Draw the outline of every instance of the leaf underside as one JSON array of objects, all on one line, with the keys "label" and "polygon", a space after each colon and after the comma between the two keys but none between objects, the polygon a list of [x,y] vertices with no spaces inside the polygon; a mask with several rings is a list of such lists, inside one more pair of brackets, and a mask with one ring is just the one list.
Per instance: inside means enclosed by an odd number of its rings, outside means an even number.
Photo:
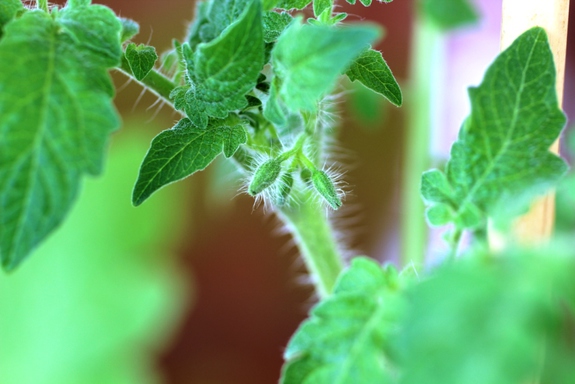
[{"label": "leaf underside", "polygon": [[55,18],[40,11],[29,11],[6,25],[0,45],[0,157],[0,258],[5,269],[12,269],[62,221],[74,200],[83,174],[96,175],[101,171],[104,151],[109,134],[119,126],[119,119],[112,104],[113,88],[107,70],[119,64],[121,52],[120,41],[121,24],[112,11],[104,6],[76,6],[72,4],[60,10]]},{"label": "leaf underside", "polygon": [[[522,35],[506,50],[500,54],[488,70],[480,86],[469,90],[473,110],[461,129],[457,142],[452,147],[445,174],[437,170],[427,171],[422,178],[422,195],[429,204],[428,218],[432,224],[441,225],[453,222],[459,228],[476,228],[484,224],[486,217],[494,214],[501,206],[525,201],[557,182],[567,169],[563,160],[548,150],[558,136],[566,120],[558,105],[555,87],[555,71],[552,56],[544,29],[533,28]],[[512,213],[520,213],[525,207],[521,206]]]}]

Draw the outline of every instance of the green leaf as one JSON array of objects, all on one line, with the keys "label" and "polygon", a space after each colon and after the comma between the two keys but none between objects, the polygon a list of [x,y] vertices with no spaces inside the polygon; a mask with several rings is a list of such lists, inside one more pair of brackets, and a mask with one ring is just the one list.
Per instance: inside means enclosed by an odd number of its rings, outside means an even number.
[{"label": "green leaf", "polygon": [[313,7],[314,15],[318,18],[321,16],[324,11],[329,10],[331,11],[331,9],[333,5],[333,0],[314,0],[313,3]]},{"label": "green leaf", "polygon": [[134,76],[137,80],[141,80],[146,77],[148,73],[152,70],[155,63],[158,58],[155,48],[141,44],[137,46],[133,43],[131,43],[126,47],[125,56]]},{"label": "green leaf", "polygon": [[275,124],[279,126],[283,126],[287,123],[288,117],[288,112],[282,104],[279,99],[279,90],[281,86],[279,81],[276,76],[272,81],[270,89],[269,96],[264,108],[264,115],[266,119]]},{"label": "green leaf", "polygon": [[263,0],[262,2],[264,11],[268,11],[276,7],[278,0]]},{"label": "green leaf", "polygon": [[119,126],[119,119],[112,104],[113,88],[107,69],[118,65],[121,55],[120,37],[121,25],[112,11],[99,5],[84,7],[66,7],[54,16],[38,11],[27,12],[7,25],[0,43],[0,155],[0,256],[4,268],[12,269],[61,222],[75,199],[79,184],[84,173],[95,175],[101,171],[104,152],[109,134]]},{"label": "green leaf", "polygon": [[442,384],[519,383],[566,384],[572,382],[575,372],[572,362],[575,357],[575,353],[566,338],[573,332],[575,286],[571,274],[575,266],[573,248],[571,244],[563,250],[551,249],[529,253],[525,251],[509,251],[498,257],[482,254],[442,266],[419,284],[407,291],[407,307],[401,322],[401,331],[394,336],[391,350],[401,368],[399,384]]},{"label": "green leaf", "polygon": [[139,176],[133,191],[132,201],[135,206],[139,205],[147,199],[152,193],[166,185],[182,179],[196,172],[204,169],[223,151],[226,157],[231,157],[242,143],[247,142],[247,133],[237,118],[224,120],[211,120],[209,125],[206,129],[197,127],[189,119],[183,118],[172,129],[164,131],[154,138],[141,166]]},{"label": "green leaf", "polygon": [[311,312],[311,317],[302,324],[290,341],[284,355],[287,361],[282,370],[281,384],[387,383],[391,380],[391,372],[386,363],[387,358],[385,352],[388,336],[397,325],[396,320],[400,315],[401,304],[398,292],[400,288],[397,273],[393,268],[383,269],[375,262],[366,258],[355,258],[350,268],[341,275],[332,295],[318,304]]},{"label": "green leaf", "polygon": [[242,109],[248,105],[245,95],[255,87],[261,70],[264,64],[264,50],[261,3],[253,0],[236,21],[229,26],[219,37],[208,43],[199,44],[193,56],[193,68],[188,67],[188,74],[194,84],[186,94],[187,112],[189,118],[200,127],[205,127],[208,121],[208,116],[218,118],[225,118],[230,111]]},{"label": "green leaf", "polygon": [[176,187],[143,208],[133,209],[128,199],[132,174],[146,148],[146,135],[138,123],[114,136],[108,166],[102,177],[86,180],[82,193],[65,223],[37,249],[37,254],[11,275],[0,275],[0,360],[2,383],[27,384],[113,384],[157,384],[157,353],[165,347],[171,338],[185,308],[189,309],[189,294],[182,268],[176,268],[178,255],[171,250],[189,230],[190,224],[180,204],[190,193]]},{"label": "green leaf", "polygon": [[445,29],[452,29],[478,21],[479,16],[475,8],[469,0],[418,0],[419,11],[440,28]]},{"label": "green leaf", "polygon": [[[218,0],[216,1],[211,1],[209,11],[208,9],[207,16],[211,25],[211,29],[215,37],[219,36],[222,32],[225,29],[235,21],[250,4],[254,2],[253,0]],[[261,1],[255,1],[259,3]]]},{"label": "green leaf", "polygon": [[24,11],[25,9],[21,1],[19,0],[3,0],[0,4],[0,38],[2,35],[2,30],[5,25],[15,17],[20,12]]},{"label": "green leaf", "polygon": [[277,8],[289,10],[292,9],[300,9],[300,10],[308,6],[312,1],[310,0],[279,0],[279,1],[276,6]]},{"label": "green leaf", "polygon": [[402,94],[398,84],[386,62],[383,58],[381,52],[370,49],[364,52],[358,57],[353,62],[346,73],[351,81],[357,80],[369,88],[387,98],[393,104],[400,107],[402,103]]},{"label": "green leaf", "polygon": [[203,42],[210,41],[202,36],[202,30],[209,24],[208,15],[209,7],[210,3],[204,1],[200,1],[195,3],[194,17],[192,22],[189,27],[188,32],[186,39],[193,52],[197,45]]},{"label": "green leaf", "polygon": [[136,22],[132,20],[127,18],[120,17],[117,19],[119,19],[122,25],[121,39],[121,43],[129,40],[139,33],[139,24]]},{"label": "green leaf", "polygon": [[327,93],[332,90],[338,77],[363,50],[379,36],[379,30],[371,25],[339,27],[318,25],[303,25],[295,20],[279,38],[272,53],[272,59],[277,76],[282,80],[279,95],[287,107],[293,111],[304,110],[312,111],[316,109],[317,102]]},{"label": "green leaf", "polygon": [[288,25],[292,22],[293,18],[289,13],[285,12],[278,13],[273,11],[271,12],[265,12],[263,15],[263,27],[264,39],[265,43],[270,43],[276,41],[284,30],[288,27]]},{"label": "green leaf", "polygon": [[447,205],[453,212],[453,220],[458,228],[474,228],[482,225],[487,215],[493,214],[505,199],[527,193],[534,195],[540,193],[546,188],[556,183],[566,170],[566,165],[563,160],[548,150],[557,138],[566,120],[558,106],[555,88],[555,71],[552,56],[544,29],[534,28],[521,35],[506,51],[502,52],[488,70],[481,85],[469,91],[473,111],[462,127],[457,141],[452,148],[445,175],[436,170],[423,174],[421,193],[429,205]]}]

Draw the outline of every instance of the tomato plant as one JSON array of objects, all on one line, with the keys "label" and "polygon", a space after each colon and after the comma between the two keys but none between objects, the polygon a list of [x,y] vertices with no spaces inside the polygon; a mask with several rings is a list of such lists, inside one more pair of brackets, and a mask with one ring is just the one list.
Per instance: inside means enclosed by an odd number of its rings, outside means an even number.
[{"label": "tomato plant", "polygon": [[[441,264],[433,268],[424,266],[422,251],[403,258],[403,264],[381,266],[372,259],[358,256],[347,263],[331,222],[331,212],[346,204],[343,183],[330,151],[336,139],[334,97],[341,77],[361,84],[399,108],[403,102],[402,92],[383,56],[371,47],[382,36],[382,27],[366,22],[349,22],[347,13],[338,12],[333,0],[209,0],[198,2],[184,40],[174,40],[172,50],[159,56],[154,47],[130,42],[140,29],[137,22],[117,16],[110,8],[83,0],[71,0],[63,7],[51,6],[44,0],[28,6],[17,0],[3,0],[0,7],[0,258],[5,271],[14,270],[62,223],[78,195],[84,176],[102,172],[108,138],[121,124],[113,104],[114,88],[108,72],[115,68],[157,95],[178,113],[178,121],[153,139],[134,183],[132,203],[138,207],[159,189],[206,169],[220,154],[245,176],[244,191],[283,221],[295,240],[320,300],[287,345],[281,383],[526,383],[571,383],[575,377],[572,343],[575,289],[570,272],[575,265],[571,240],[561,239],[539,248],[508,245],[497,250],[488,241],[489,230],[511,239],[514,220],[528,210],[533,200],[559,184],[569,170],[566,161],[550,150],[567,121],[557,101],[555,63],[545,29],[535,26],[526,30],[490,64],[480,85],[469,90],[471,114],[464,120],[445,167],[424,172],[418,189],[406,193],[420,194],[427,206],[425,215],[430,226],[449,226],[445,239],[451,249]],[[452,28],[477,18],[472,6],[464,0],[420,0],[419,12],[438,28]],[[461,251],[462,234],[470,233],[471,245]],[[412,233],[408,226],[403,235],[408,243]],[[369,0],[361,0],[362,6],[377,6]]]}]

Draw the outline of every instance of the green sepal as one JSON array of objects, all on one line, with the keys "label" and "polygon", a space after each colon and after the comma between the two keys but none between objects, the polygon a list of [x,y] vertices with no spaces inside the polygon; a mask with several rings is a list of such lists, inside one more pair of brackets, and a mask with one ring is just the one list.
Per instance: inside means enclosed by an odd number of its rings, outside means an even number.
[{"label": "green sepal", "polygon": [[109,134],[119,127],[119,118],[112,104],[114,89],[107,70],[119,65],[122,52],[119,40],[121,25],[114,13],[108,8],[100,5],[86,6],[70,6],[50,15],[38,10],[28,11],[6,24],[0,44],[0,161],[0,258],[5,269],[13,269],[51,232],[61,223],[74,201],[84,174],[98,175],[101,171]]},{"label": "green sepal", "polygon": [[248,193],[253,196],[257,195],[269,187],[275,182],[279,175],[281,171],[281,161],[277,159],[268,160],[258,167],[256,171],[248,188]]},{"label": "green sepal", "polygon": [[275,196],[275,204],[279,207],[283,207],[288,203],[290,195],[294,182],[293,176],[291,172],[285,172],[280,179],[278,191],[277,196]]},{"label": "green sepal", "polygon": [[182,119],[171,129],[162,132],[154,138],[141,166],[139,175],[133,191],[132,201],[135,206],[139,205],[147,199],[154,192],[166,185],[184,178],[206,168],[222,151],[226,157],[231,157],[242,143],[247,142],[247,134],[240,120],[235,116],[231,116],[225,120],[211,120],[207,128],[200,128],[196,126],[187,118]]},{"label": "green sepal", "polygon": [[393,104],[397,106],[402,106],[402,94],[400,88],[389,67],[383,58],[381,52],[369,48],[353,61],[346,74],[352,82],[357,80],[370,89],[385,97]]},{"label": "green sepal", "polygon": [[332,181],[329,177],[324,171],[316,169],[312,170],[311,178],[313,185],[315,189],[335,211],[340,208],[342,204],[342,202],[338,195],[338,194]]},{"label": "green sepal", "polygon": [[155,63],[158,58],[155,48],[147,45],[141,44],[137,46],[133,42],[127,45],[125,52],[125,55],[133,75],[138,80],[144,79],[153,68]]}]

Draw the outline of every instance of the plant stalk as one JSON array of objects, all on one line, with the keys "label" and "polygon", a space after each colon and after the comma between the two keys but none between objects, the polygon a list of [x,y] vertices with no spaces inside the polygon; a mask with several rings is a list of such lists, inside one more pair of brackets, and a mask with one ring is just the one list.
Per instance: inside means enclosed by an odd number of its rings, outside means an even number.
[{"label": "plant stalk", "polygon": [[438,79],[436,73],[441,68],[440,61],[443,54],[443,47],[444,41],[441,31],[422,16],[416,13],[412,42],[411,66],[410,71],[410,84],[406,97],[405,107],[409,109],[407,116],[407,135],[404,147],[404,174],[402,184],[401,221],[401,262],[404,266],[410,263],[422,264],[424,260],[427,241],[427,226],[425,220],[425,208],[420,193],[420,182],[422,174],[430,167],[429,145],[430,141],[431,122],[433,117],[432,98],[433,91],[437,89],[436,83]]},{"label": "plant stalk", "polygon": [[326,297],[332,293],[337,278],[343,269],[343,258],[338,247],[334,231],[325,212],[325,207],[317,199],[312,196],[312,190],[302,192],[300,203],[278,208],[278,216],[287,226],[298,246],[310,274],[314,280],[313,282],[320,298]]}]

